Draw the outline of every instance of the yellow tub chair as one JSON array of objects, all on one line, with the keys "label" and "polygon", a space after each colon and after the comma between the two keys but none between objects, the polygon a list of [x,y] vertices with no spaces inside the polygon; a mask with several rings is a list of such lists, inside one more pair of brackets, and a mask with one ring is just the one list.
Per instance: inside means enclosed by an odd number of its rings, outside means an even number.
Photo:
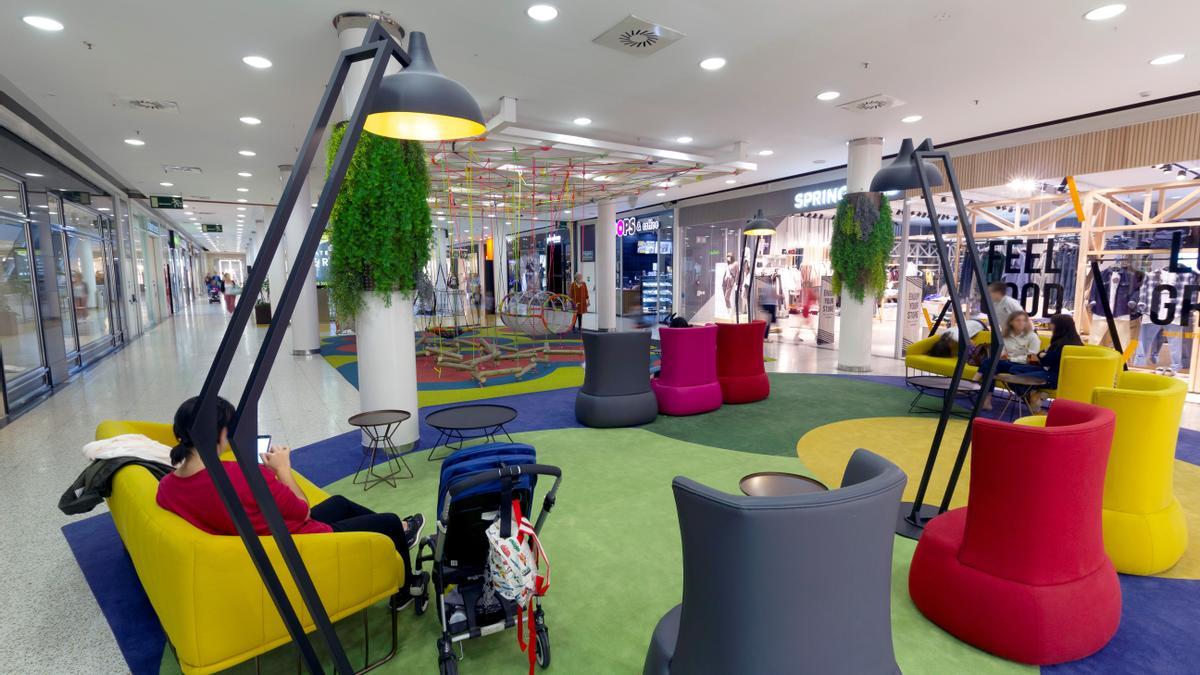
[{"label": "yellow tub chair", "polygon": [[1095,388],[1092,400],[1094,404],[1115,410],[1117,419],[1112,448],[1106,475],[1103,503],[1103,525],[1105,549],[1119,572],[1140,575],[1154,574],[1172,567],[1182,556],[1187,546],[1187,528],[1183,510],[1173,491],[1173,474],[1176,445],[1186,393],[1186,383],[1174,378],[1147,373],[1125,372],[1118,379],[1116,386]]},{"label": "yellow tub chair", "polygon": [[[208,535],[155,503],[158,482],[144,467],[130,466],[116,473],[108,503],[117,529],[184,673],[211,673],[229,668],[292,641],[239,536]],[[300,534],[293,538],[332,621],[347,617],[393,595],[404,580],[403,564],[389,537],[373,533]],[[96,439],[137,432],[171,446],[176,442],[170,425],[135,421],[103,421],[96,430]],[[268,536],[261,540],[307,632],[315,627],[272,538]],[[313,505],[329,496],[298,474],[296,480]],[[388,660],[396,653],[396,614],[391,612],[392,650],[369,666]]]},{"label": "yellow tub chair", "polygon": [[1098,387],[1112,388],[1122,365],[1122,354],[1108,347],[1086,345],[1064,347],[1056,389],[1046,392],[1053,398],[1062,398],[1087,403],[1092,402],[1093,391]]}]

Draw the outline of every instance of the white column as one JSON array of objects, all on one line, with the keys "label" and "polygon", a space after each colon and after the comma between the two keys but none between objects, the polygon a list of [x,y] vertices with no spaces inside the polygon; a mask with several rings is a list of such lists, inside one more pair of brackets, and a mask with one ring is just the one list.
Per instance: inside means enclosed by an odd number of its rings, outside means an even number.
[{"label": "white column", "polygon": [[617,325],[616,315],[617,311],[616,296],[616,248],[615,203],[608,198],[597,203],[598,213],[595,236],[596,261],[595,274],[595,292],[598,330],[605,331],[615,330]]},{"label": "white column", "polygon": [[[873,294],[868,293],[861,302],[855,299],[847,287],[843,287],[841,295],[841,315],[838,339],[838,369],[851,372],[869,372],[872,341],[873,320],[877,299]],[[855,139],[850,142],[848,153],[847,182],[848,194],[869,191],[870,182],[881,166],[882,154],[882,139],[877,137]]]},{"label": "white column", "polygon": [[[364,305],[355,320],[355,329],[359,362],[359,384],[360,406],[363,411],[397,409],[411,412],[411,418],[399,426],[391,441],[401,447],[419,441],[416,365],[412,293],[391,293],[390,306],[372,291],[364,296]],[[341,49],[360,46],[372,17],[342,14],[334,19]],[[350,117],[366,79],[369,63],[364,61],[351,67],[342,91],[342,102],[345,119]],[[399,72],[399,64],[392,59],[384,74]],[[363,443],[369,441],[364,432]]]},{"label": "white column", "polygon": [[486,284],[485,280],[486,266],[486,236],[478,241],[477,246],[477,278],[480,285],[477,315],[479,324],[484,326],[486,319]]},{"label": "white column", "polygon": [[[295,205],[287,221],[285,232],[285,248],[287,253],[285,274],[290,274],[292,265],[300,264],[307,267],[308,271],[290,320],[290,329],[294,355],[307,355],[319,353],[320,344],[315,273],[311,259],[302,261],[297,258],[312,214],[309,184],[306,175],[300,188]],[[286,184],[292,172],[292,165],[279,165],[281,183]]]},{"label": "white column", "polygon": [[498,223],[493,238],[493,274],[495,310],[497,314],[497,320],[505,297],[508,293],[507,278],[507,234],[509,230],[509,226]]}]

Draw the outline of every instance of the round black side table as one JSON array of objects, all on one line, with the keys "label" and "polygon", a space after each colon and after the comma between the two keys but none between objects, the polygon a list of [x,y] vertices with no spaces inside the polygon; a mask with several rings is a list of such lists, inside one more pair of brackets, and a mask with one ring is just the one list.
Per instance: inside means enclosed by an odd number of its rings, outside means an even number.
[{"label": "round black side table", "polygon": [[[363,485],[364,491],[381,483],[386,483],[396,488],[398,479],[413,478],[413,472],[390,439],[401,424],[411,418],[411,413],[401,410],[379,410],[359,413],[349,418],[348,424],[360,428],[370,441],[364,447],[363,457],[351,483]],[[376,471],[377,460],[381,454],[386,458],[382,463],[388,466],[385,474]]]},{"label": "round black side table", "polygon": [[[461,449],[466,440],[483,439],[494,441],[497,434],[502,433],[512,441],[504,426],[518,416],[516,410],[508,406],[493,404],[468,404],[446,408],[430,413],[425,420],[429,426],[439,431],[439,437],[431,449],[427,460],[432,461],[445,457],[435,457],[436,450],[443,445],[453,451]],[[479,431],[467,436],[467,431]]]}]

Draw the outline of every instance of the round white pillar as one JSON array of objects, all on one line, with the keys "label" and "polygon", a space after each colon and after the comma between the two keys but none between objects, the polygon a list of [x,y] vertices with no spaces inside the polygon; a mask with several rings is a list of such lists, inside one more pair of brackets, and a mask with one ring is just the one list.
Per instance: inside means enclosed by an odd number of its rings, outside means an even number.
[{"label": "round white pillar", "polygon": [[[299,251],[308,227],[312,212],[309,186],[307,179],[302,182],[298,197],[287,222],[285,232],[285,246],[287,253],[285,274],[290,274],[292,265],[300,264],[306,266],[308,271],[294,307],[290,322],[290,329],[294,355],[308,355],[320,353],[320,342],[315,274],[312,260],[302,261],[298,259]],[[292,165],[279,165],[281,182],[285,184],[291,175]]]},{"label": "round white pillar", "polygon": [[[397,409],[411,412],[411,418],[400,425],[391,438],[398,447],[419,441],[417,384],[413,308],[413,295],[392,293],[390,306],[372,291],[364,296],[364,305],[355,320],[358,360],[360,406],[363,411]],[[360,13],[344,13],[334,18],[334,25],[338,32],[341,50],[360,46],[370,23],[377,18]],[[342,107],[346,120],[350,117],[366,79],[369,63],[364,61],[350,67],[342,92]],[[399,37],[399,26],[389,19],[383,18],[384,25],[395,37]],[[393,58],[385,70],[385,75],[400,71],[400,65]],[[365,433],[361,436],[365,445],[369,440]]]},{"label": "round white pillar", "polygon": [[617,265],[616,256],[617,235],[616,230],[615,203],[608,198],[597,203],[598,213],[595,236],[595,289],[597,320],[597,328],[601,331],[614,331],[617,325],[616,276]]},{"label": "round white pillar", "polygon": [[[848,289],[844,287],[841,294],[840,328],[838,338],[838,370],[853,372],[869,372],[872,342],[873,320],[878,298],[868,292],[861,301],[856,300]],[[850,140],[848,152],[847,179],[847,193],[868,192],[873,175],[881,168],[882,156],[882,138],[873,137]]]}]

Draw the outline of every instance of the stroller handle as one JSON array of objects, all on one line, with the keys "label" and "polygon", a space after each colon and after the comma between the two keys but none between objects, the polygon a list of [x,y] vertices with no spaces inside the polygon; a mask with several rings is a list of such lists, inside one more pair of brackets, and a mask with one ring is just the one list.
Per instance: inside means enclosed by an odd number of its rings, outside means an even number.
[{"label": "stroller handle", "polygon": [[555,488],[559,479],[561,481],[561,469],[555,466],[536,464],[522,464],[518,465],[507,466],[496,469],[491,469],[472,474],[452,483],[447,491],[451,501],[461,492],[485,483],[506,477],[516,478],[522,475],[548,475],[556,478]]}]

